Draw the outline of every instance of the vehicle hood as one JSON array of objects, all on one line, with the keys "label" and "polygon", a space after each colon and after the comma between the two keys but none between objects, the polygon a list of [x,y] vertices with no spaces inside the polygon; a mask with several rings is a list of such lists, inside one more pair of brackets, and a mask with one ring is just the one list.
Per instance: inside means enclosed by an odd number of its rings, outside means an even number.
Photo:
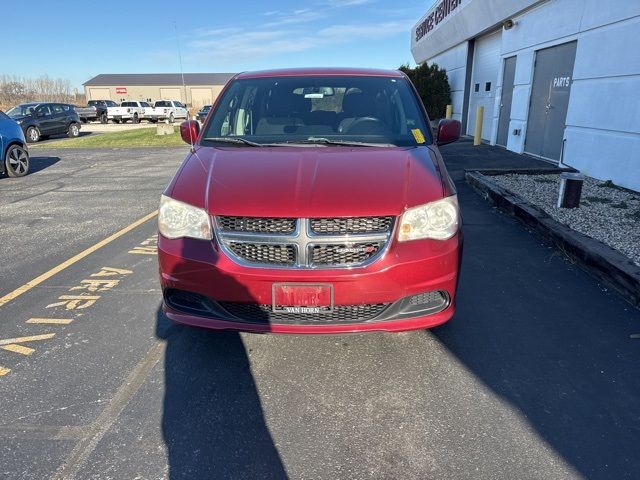
[{"label": "vehicle hood", "polygon": [[169,194],[175,198],[206,209],[210,214],[221,215],[294,217],[397,215],[407,208],[438,199],[443,197],[443,185],[432,151],[427,147],[388,148],[368,147],[335,147],[314,146],[310,147],[221,148],[201,147],[186,161]]}]

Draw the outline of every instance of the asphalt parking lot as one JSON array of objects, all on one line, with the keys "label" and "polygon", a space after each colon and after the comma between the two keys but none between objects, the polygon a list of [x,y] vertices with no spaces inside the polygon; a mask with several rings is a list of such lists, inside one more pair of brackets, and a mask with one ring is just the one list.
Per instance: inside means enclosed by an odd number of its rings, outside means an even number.
[{"label": "asphalt parking lot", "polygon": [[331,336],[283,336],[208,332],[172,325],[161,315],[154,236],[156,231],[153,214],[161,192],[181,162],[187,149],[83,150],[33,149],[32,174],[22,179],[0,178],[0,265],[0,395],[3,411],[0,427],[0,478],[23,479],[292,478],[296,479],[377,478],[549,478],[632,479],[640,469],[640,340],[630,337],[640,332],[640,313],[508,218],[497,212],[463,182],[464,168],[508,166],[523,160],[498,149],[461,142],[443,148],[444,158],[457,184],[465,227],[465,246],[457,313],[451,322],[433,330],[404,333]]}]

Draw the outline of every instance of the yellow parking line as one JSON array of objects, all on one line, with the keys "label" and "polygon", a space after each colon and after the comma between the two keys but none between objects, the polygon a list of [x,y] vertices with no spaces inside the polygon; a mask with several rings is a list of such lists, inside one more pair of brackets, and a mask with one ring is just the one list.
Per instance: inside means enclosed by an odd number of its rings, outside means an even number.
[{"label": "yellow parking line", "polygon": [[45,318],[30,318],[25,322],[31,324],[51,324],[66,325],[70,324],[73,320],[71,319],[67,319]]},{"label": "yellow parking line", "polygon": [[8,374],[11,370],[5,367],[1,366],[0,367],[0,376],[4,376]]},{"label": "yellow parking line", "polygon": [[54,333],[45,334],[23,337],[19,337],[8,339],[0,339],[0,346],[8,345],[13,344],[30,342],[49,339],[56,335]]},{"label": "yellow parking line", "polygon": [[20,296],[51,277],[82,259],[118,238],[134,229],[157,215],[158,211],[156,210],[111,235],[56,266],[16,289],[0,298],[0,307]]},{"label": "yellow parking line", "polygon": [[31,355],[35,350],[35,349],[21,345],[15,344],[11,344],[0,347],[1,348],[5,350],[24,355]]}]

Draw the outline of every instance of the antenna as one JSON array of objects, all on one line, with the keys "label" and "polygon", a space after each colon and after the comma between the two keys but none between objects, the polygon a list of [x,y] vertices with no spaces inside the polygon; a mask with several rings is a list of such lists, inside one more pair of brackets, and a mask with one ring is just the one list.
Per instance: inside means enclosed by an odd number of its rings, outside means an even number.
[{"label": "antenna", "polygon": [[[174,30],[176,41],[180,72],[185,101],[186,102],[187,98],[187,94],[184,74],[182,60],[180,45],[179,39],[177,31],[177,25],[174,20]],[[194,141],[192,129],[189,126],[190,148],[192,153],[195,151],[194,146]],[[190,122],[189,114],[187,108],[187,118]]]}]

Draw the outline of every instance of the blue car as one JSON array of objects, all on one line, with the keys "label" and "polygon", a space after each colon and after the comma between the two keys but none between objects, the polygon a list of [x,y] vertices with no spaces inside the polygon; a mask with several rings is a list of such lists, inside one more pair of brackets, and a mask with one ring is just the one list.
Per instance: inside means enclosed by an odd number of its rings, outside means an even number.
[{"label": "blue car", "polygon": [[11,177],[20,177],[26,175],[29,170],[29,155],[24,135],[20,125],[6,115],[4,112],[0,111],[0,174],[5,173]]}]

